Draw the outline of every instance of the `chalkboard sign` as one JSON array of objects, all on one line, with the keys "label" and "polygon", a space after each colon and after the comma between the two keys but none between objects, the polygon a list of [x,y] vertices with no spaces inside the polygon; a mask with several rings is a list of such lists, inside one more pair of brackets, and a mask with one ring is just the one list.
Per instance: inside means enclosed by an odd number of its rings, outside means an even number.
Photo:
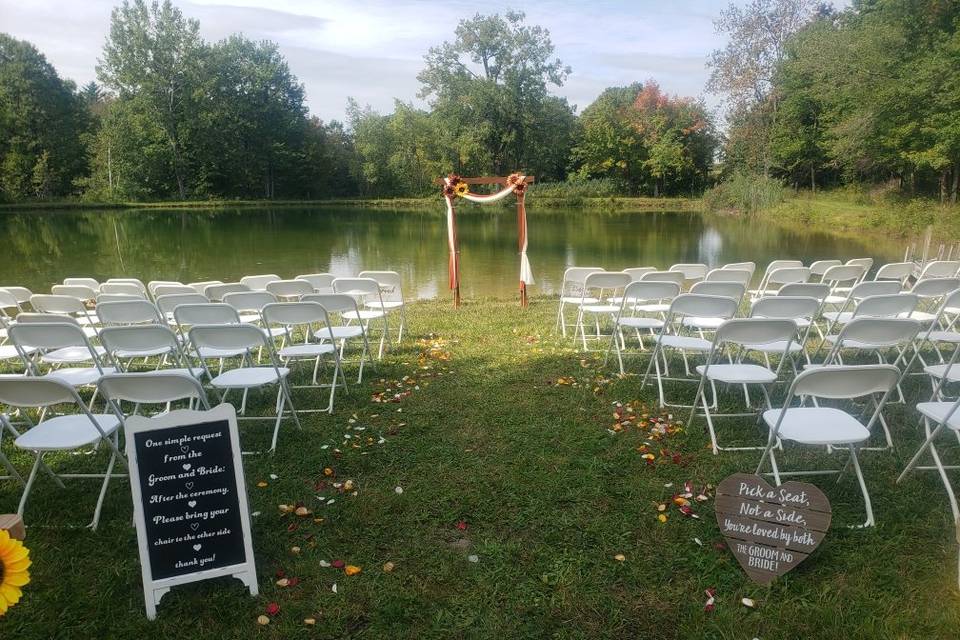
[{"label": "chalkboard sign", "polygon": [[157,604],[171,586],[226,575],[240,578],[255,596],[258,592],[251,540],[249,514],[234,407],[223,403],[210,411],[178,411],[152,418],[134,416],[125,420],[126,446],[131,474],[131,485],[148,619],[155,619]]},{"label": "chalkboard sign", "polygon": [[715,506],[717,522],[733,555],[751,579],[760,584],[767,585],[796,566],[813,552],[824,538],[831,522],[831,508],[828,499],[815,485],[790,481],[774,488],[758,475],[734,474],[721,482],[717,487]]}]

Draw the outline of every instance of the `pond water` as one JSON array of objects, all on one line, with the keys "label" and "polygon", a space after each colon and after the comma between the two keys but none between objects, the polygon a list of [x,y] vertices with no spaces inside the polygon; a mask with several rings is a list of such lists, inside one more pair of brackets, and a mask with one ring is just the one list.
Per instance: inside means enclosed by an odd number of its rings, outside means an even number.
[{"label": "pond water", "polygon": [[[213,279],[232,281],[249,274],[274,273],[287,277],[318,271],[350,276],[364,269],[390,269],[402,273],[406,297],[448,296],[445,220],[439,203],[437,212],[401,212],[352,208],[246,208],[234,210],[169,210],[0,213],[0,236],[4,250],[0,285],[24,285],[39,293],[68,276],[87,276],[99,279],[122,276],[151,280],[195,281]],[[540,210],[528,207],[529,254],[536,282],[530,293],[555,293],[567,265],[600,266],[611,269],[641,266],[667,267],[676,262],[703,262],[712,265],[751,259],[761,270],[773,258],[803,259],[872,257],[879,261],[902,260],[903,243],[891,240],[842,237],[728,217],[706,216],[694,213],[601,212],[578,210]],[[490,296],[509,297],[517,295],[519,265],[515,214],[509,209],[458,211],[458,229],[461,241],[462,290],[465,297]]]}]

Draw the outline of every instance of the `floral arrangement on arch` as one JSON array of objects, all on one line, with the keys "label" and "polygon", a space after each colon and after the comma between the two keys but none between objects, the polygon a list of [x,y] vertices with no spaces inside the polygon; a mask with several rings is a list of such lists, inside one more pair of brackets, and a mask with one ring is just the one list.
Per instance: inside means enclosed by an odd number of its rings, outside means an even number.
[{"label": "floral arrangement on arch", "polygon": [[29,551],[20,540],[15,539],[5,530],[0,530],[0,617],[4,616],[9,608],[19,601],[22,594],[21,588],[30,582],[30,575],[28,569],[31,564],[29,557]]},{"label": "floral arrangement on arch", "polygon": [[[442,189],[443,196],[448,197],[457,197],[476,196],[470,191],[469,184],[458,174],[450,173],[446,179]],[[520,196],[524,194],[527,186],[525,176],[518,173],[513,173],[508,176],[506,180],[506,184],[508,188],[512,188],[512,192]]]}]

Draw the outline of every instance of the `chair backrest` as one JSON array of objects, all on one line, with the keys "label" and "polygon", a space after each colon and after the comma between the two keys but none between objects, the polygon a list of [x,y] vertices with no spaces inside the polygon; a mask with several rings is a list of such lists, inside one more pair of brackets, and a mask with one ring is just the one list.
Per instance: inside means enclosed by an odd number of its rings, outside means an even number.
[{"label": "chair backrest", "polygon": [[812,276],[823,276],[829,268],[842,265],[842,261],[835,259],[825,259],[823,260],[818,260],[811,263],[810,268]]},{"label": "chair backrest", "polygon": [[20,312],[22,308],[19,302],[13,294],[4,289],[0,289],[0,311],[3,315],[10,316]]},{"label": "chair backrest", "polygon": [[825,360],[825,364],[833,361],[835,353],[851,343],[856,343],[878,347],[889,347],[908,344],[914,340],[920,331],[921,325],[918,320],[903,318],[891,318],[866,317],[853,319],[843,327],[830,354]]},{"label": "chair backrest", "polygon": [[785,285],[778,290],[776,296],[801,297],[811,297],[816,299],[822,303],[830,293],[830,285],[822,283],[794,283]]},{"label": "chair backrest", "polygon": [[631,278],[629,274],[622,272],[596,272],[588,274],[584,281],[584,291],[604,289],[614,291],[623,289],[631,282]]},{"label": "chair backrest", "polygon": [[748,285],[752,277],[752,272],[745,269],[735,269],[725,268],[711,270],[705,277],[705,281],[714,282],[736,282],[744,285]]},{"label": "chair backrest", "polygon": [[148,291],[152,297],[156,297],[158,295],[156,291],[157,287],[164,286],[189,286],[179,281],[153,280],[147,283],[147,287]]},{"label": "chair backrest", "polygon": [[682,271],[652,271],[642,275],[639,281],[650,282],[671,282],[680,285],[684,283],[686,277]]},{"label": "chair backrest", "polygon": [[96,300],[97,295],[97,291],[89,286],[81,285],[53,285],[51,289],[51,295],[69,296],[84,302]]},{"label": "chair backrest", "polygon": [[767,279],[767,285],[782,285],[807,282],[811,274],[810,269],[805,267],[782,267],[769,272]]},{"label": "chair backrest", "polygon": [[42,407],[58,404],[73,403],[83,406],[83,402],[79,398],[75,390],[68,384],[54,378],[15,376],[1,376],[0,381],[0,403],[15,407],[27,408]]},{"label": "chair backrest", "polygon": [[182,365],[184,360],[177,337],[169,327],[158,325],[139,325],[135,326],[117,326],[104,328],[100,334],[101,343],[107,352],[113,357],[122,352],[158,352],[162,350],[168,355],[172,355],[175,365]]},{"label": "chair backrest", "polygon": [[883,295],[894,295],[900,293],[901,287],[898,281],[887,280],[885,281],[866,281],[855,285],[850,292],[850,298],[854,300],[861,300],[867,297]]},{"label": "chair backrest", "polygon": [[791,260],[779,259],[770,261],[767,265],[764,272],[764,278],[768,277],[773,272],[781,269],[790,268],[796,268],[803,267],[802,261],[798,260]]},{"label": "chair backrest", "polygon": [[859,265],[836,265],[826,269],[822,278],[822,282],[830,284],[834,286],[855,282],[861,278],[865,273],[864,267]]},{"label": "chair backrest", "polygon": [[766,318],[752,317],[728,319],[718,327],[714,339],[715,347],[725,343],[733,343],[741,345],[764,345],[779,342],[789,343],[796,339],[798,327],[794,319],[784,318]]},{"label": "chair backrest", "polygon": [[236,324],[232,325],[195,325],[188,332],[189,340],[198,354],[203,347],[226,351],[249,350],[263,348],[273,356],[272,343],[268,340],[260,328],[249,324]]},{"label": "chair backrest", "polygon": [[63,279],[63,285],[71,286],[76,285],[88,287],[95,290],[99,289],[100,283],[96,279],[88,277],[68,277]]},{"label": "chair backrest", "polygon": [[111,402],[122,419],[118,403],[122,401],[143,404],[158,404],[189,399],[199,400],[203,409],[209,409],[209,403],[203,387],[196,378],[186,373],[168,372],[147,372],[139,373],[107,374],[99,380],[97,386],[104,398]]},{"label": "chair backrest", "polygon": [[78,327],[80,326],[79,321],[72,316],[55,313],[41,312],[22,312],[15,317],[18,324],[39,323],[62,323],[71,324]]},{"label": "chair backrest", "polygon": [[745,293],[747,287],[742,283],[738,282],[716,281],[703,281],[695,283],[690,289],[690,292],[704,295],[723,296],[736,299],[741,300]]},{"label": "chair backrest", "polygon": [[0,288],[10,293],[20,304],[29,303],[33,294],[28,288],[20,286],[2,286]]},{"label": "chair backrest", "polygon": [[159,295],[156,299],[156,304],[159,310],[163,314],[172,314],[177,305],[186,304],[206,304],[210,302],[206,297],[199,293],[193,293],[173,294]]},{"label": "chair backrest", "polygon": [[357,312],[358,306],[354,297],[346,294],[342,294],[330,293],[326,294],[322,293],[307,294],[301,298],[301,302],[313,302],[318,303],[329,313]]},{"label": "chair backrest", "polygon": [[[265,324],[272,326],[277,325],[287,328],[302,326],[315,326],[330,327],[330,321],[326,310],[319,302],[280,302],[267,305],[263,308],[262,313]],[[333,342],[333,334],[330,332],[329,339]]]},{"label": "chair backrest", "polygon": [[681,289],[680,285],[674,282],[660,281],[633,281],[627,285],[623,295],[625,304],[638,301],[663,300],[671,300],[680,294]]},{"label": "chair backrest", "polygon": [[672,265],[669,269],[669,271],[677,271],[683,273],[685,280],[696,280],[703,279],[706,275],[708,271],[707,265],[702,263],[680,263]]},{"label": "chair backrest", "polygon": [[102,302],[98,303],[96,310],[98,317],[103,325],[155,324],[159,324],[164,322],[157,307],[151,302],[143,299],[132,299],[134,300]]},{"label": "chair backrest", "polygon": [[742,270],[749,271],[752,277],[756,270],[756,263],[751,261],[741,262],[729,263],[722,266],[721,269],[732,270]]},{"label": "chair backrest", "polygon": [[140,295],[134,295],[115,293],[107,293],[105,294],[98,294],[96,301],[97,305],[105,302],[126,301],[148,301]]},{"label": "chair backrest", "polygon": [[78,314],[87,315],[88,311],[83,302],[76,297],[64,295],[44,294],[34,294],[30,300],[31,306],[38,311],[47,313],[68,314]]},{"label": "chair backrest", "polygon": [[759,299],[753,305],[750,312],[750,317],[792,319],[812,319],[818,312],[822,302],[815,297],[778,295]]},{"label": "chair backrest", "polygon": [[43,350],[52,350],[70,347],[84,348],[89,352],[90,358],[97,368],[101,368],[99,358],[80,326],[69,322],[20,322],[9,327],[8,334],[11,340],[16,346],[22,358],[27,362],[26,347],[34,347]]},{"label": "chair backrest", "polygon": [[335,278],[332,284],[335,293],[345,293],[351,295],[355,295],[364,296],[373,294],[380,295],[380,285],[374,278]]},{"label": "chair backrest", "polygon": [[219,280],[209,280],[207,281],[201,281],[188,283],[188,286],[192,287],[197,293],[204,294],[206,288],[211,285],[219,284],[223,284],[223,282]]},{"label": "chair backrest", "polygon": [[601,267],[569,267],[564,271],[563,280],[563,284],[569,284],[582,285],[587,275],[594,272],[603,271],[605,270]]},{"label": "chair backrest", "polygon": [[121,277],[119,278],[109,278],[106,282],[101,284],[101,288],[105,284],[133,284],[138,288],[143,298],[144,297],[148,297],[148,289],[141,280],[134,278]]},{"label": "chair backrest", "polygon": [[847,260],[845,264],[851,266],[859,266],[863,267],[864,273],[865,275],[873,265],[874,261],[872,258],[855,258]]},{"label": "chair backrest", "polygon": [[189,294],[197,293],[196,289],[188,285],[178,284],[158,284],[153,288],[152,292],[155,298],[166,295]]},{"label": "chair backrest", "polygon": [[266,290],[266,285],[271,282],[282,279],[279,275],[273,274],[263,274],[259,275],[253,275],[245,276],[240,279],[240,283],[244,285],[250,290],[259,291]]},{"label": "chair backrest", "polygon": [[400,274],[395,271],[386,271],[366,270],[359,273],[357,277],[362,278],[374,278],[380,285],[383,288],[399,292],[403,283]]},{"label": "chair backrest", "polygon": [[945,277],[941,278],[930,278],[918,280],[909,292],[921,298],[938,298],[960,288],[960,278],[952,277]]},{"label": "chair backrest", "polygon": [[960,269],[960,261],[932,261],[923,268],[918,279],[945,277],[955,277]]},{"label": "chair backrest", "polygon": [[240,323],[239,315],[234,307],[224,303],[212,303],[208,302],[201,304],[181,304],[176,306],[173,311],[177,324],[182,327],[200,325],[232,325]]},{"label": "chair backrest", "polygon": [[230,293],[251,291],[250,287],[239,282],[225,283],[210,284],[204,288],[203,293],[211,302],[221,302],[224,296]]},{"label": "chair backrest", "polygon": [[251,311],[259,313],[265,305],[277,302],[277,297],[273,294],[267,291],[242,291],[238,292],[229,293],[223,296],[223,303],[229,305],[239,312]]},{"label": "chair backrest", "polygon": [[870,296],[861,300],[853,312],[853,318],[891,318],[906,317],[916,309],[919,299],[915,294],[905,293],[899,294]]},{"label": "chair backrest", "polygon": [[123,282],[109,281],[100,285],[100,293],[105,294],[121,294],[146,298],[147,296],[146,292],[141,286],[133,282]]},{"label": "chair backrest", "polygon": [[266,285],[266,291],[278,298],[298,298],[303,295],[314,293],[314,288],[312,284],[305,280],[291,279],[293,280],[278,280],[271,282]]},{"label": "chair backrest", "polygon": [[693,293],[689,293],[680,295],[673,299],[668,313],[668,317],[676,318],[684,316],[731,318],[736,314],[738,307],[738,301],[734,298]]},{"label": "chair backrest", "polygon": [[896,280],[903,283],[913,274],[914,264],[911,262],[898,262],[896,263],[888,263],[881,266],[878,270],[874,277],[875,280]]},{"label": "chair backrest", "polygon": [[871,365],[849,365],[820,367],[805,369],[794,379],[787,397],[785,405],[788,409],[792,398],[799,396],[810,396],[828,399],[854,399],[873,394],[880,393],[888,394],[897,383],[900,376],[900,370],[892,365],[875,364]]},{"label": "chair backrest", "polygon": [[654,267],[636,267],[632,268],[627,268],[622,270],[630,276],[632,281],[639,281],[645,275],[652,272],[658,270]]},{"label": "chair backrest", "polygon": [[314,273],[312,274],[303,274],[296,276],[296,280],[304,280],[310,283],[314,287],[314,292],[325,293],[333,293],[332,285],[335,275],[328,273]]}]

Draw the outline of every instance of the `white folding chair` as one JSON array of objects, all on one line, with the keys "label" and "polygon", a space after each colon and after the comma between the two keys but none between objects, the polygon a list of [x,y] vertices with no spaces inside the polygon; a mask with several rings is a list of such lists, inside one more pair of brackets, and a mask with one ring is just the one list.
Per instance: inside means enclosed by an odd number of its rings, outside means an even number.
[{"label": "white folding chair", "polygon": [[705,277],[704,282],[733,282],[741,284],[746,288],[749,284],[753,274],[751,271],[744,269],[734,269],[726,268],[715,269],[711,270]]},{"label": "white folding chair", "polygon": [[148,297],[148,290],[145,284],[141,280],[134,278],[120,277],[118,278],[109,278],[106,282],[101,284],[101,286],[108,283],[115,284],[133,284],[138,288],[143,297]]},{"label": "white folding chair", "polygon": [[299,300],[300,296],[314,293],[314,288],[310,282],[303,280],[294,279],[290,280],[276,280],[266,284],[265,290],[280,300],[294,301]]},{"label": "white folding chair", "polygon": [[[601,335],[601,317],[607,317],[614,320],[621,306],[612,301],[622,295],[624,290],[631,283],[631,278],[628,274],[621,272],[594,272],[587,275],[584,281],[578,311],[574,340],[581,338],[584,351],[589,351],[584,321],[588,316],[592,318],[596,333],[590,338],[599,341],[608,336]],[[616,334],[615,326],[611,331],[612,336]]]},{"label": "white folding chair", "polygon": [[902,288],[906,283],[909,277],[913,274],[914,266],[913,262],[899,262],[897,263],[888,263],[881,266],[874,276],[874,280],[894,280],[899,282]]},{"label": "white folding chair", "polygon": [[[214,376],[207,366],[205,358],[201,357],[200,362],[204,368],[211,386],[222,393],[221,399],[225,403],[230,390],[242,390],[243,394],[238,419],[258,420],[263,418],[245,416],[246,407],[249,390],[275,385],[278,389],[275,407],[276,419],[269,452],[275,451],[281,422],[284,415],[286,406],[297,427],[301,427],[287,384],[289,369],[280,365],[272,343],[260,328],[248,324],[193,326],[189,331],[189,339],[195,353],[226,352],[242,352],[240,366],[225,370]],[[252,363],[251,353],[255,349],[262,350],[268,361],[266,365],[258,366]]]},{"label": "white folding chair", "polygon": [[[177,305],[174,309],[174,318],[182,341],[185,345],[189,344],[188,332],[194,326],[207,326],[240,325],[241,320],[237,311],[231,306],[225,303],[212,303],[208,302],[203,304],[185,304]],[[187,354],[203,360],[216,358],[220,360],[220,371],[222,371],[224,359],[246,355],[246,349],[231,349],[223,350],[205,347],[202,351]]]},{"label": "white folding chair", "polygon": [[366,307],[372,309],[380,309],[388,313],[399,310],[400,321],[398,331],[397,344],[401,342],[405,324],[405,306],[402,288],[402,280],[400,274],[395,271],[369,271],[362,271],[358,274],[358,278],[372,278],[377,281],[381,289],[381,301],[369,300],[364,303]]},{"label": "white folding chair", "polygon": [[[767,409],[772,409],[768,389],[779,379],[783,364],[790,357],[790,347],[799,331],[796,323],[791,319],[742,318],[727,320],[718,327],[705,363],[696,367],[700,379],[687,427],[691,426],[697,413],[697,402],[701,403],[711,439],[712,450],[715,456],[721,450],[750,450],[763,448],[758,446],[742,447],[720,447],[713,420],[722,417],[744,417],[757,415],[749,403],[748,386],[755,386],[760,388]],[[743,387],[747,412],[719,413],[717,382]],[[744,362],[744,356],[751,351],[750,345],[776,345],[781,347],[780,360],[775,370],[766,365]],[[706,387],[709,382],[712,394],[712,402],[707,402]],[[718,362],[726,354],[728,362]]]},{"label": "white folding chair", "polygon": [[561,335],[565,337],[568,324],[563,313],[566,305],[579,305],[583,300],[582,290],[585,278],[591,273],[604,271],[601,267],[569,267],[564,272],[560,290],[560,298],[556,321],[556,328],[561,330]]},{"label": "white folding chair", "polygon": [[10,318],[23,311],[23,307],[14,295],[5,289],[0,289],[0,315]]},{"label": "white folding chair", "polygon": [[34,295],[28,288],[20,286],[0,286],[0,290],[6,291],[13,296],[21,307],[24,305],[29,304],[33,295]]},{"label": "white folding chair", "polygon": [[748,271],[752,277],[756,270],[756,263],[751,261],[742,262],[728,263],[719,268],[722,270],[729,270]]},{"label": "white folding chair", "polygon": [[162,296],[173,295],[196,294],[196,288],[188,285],[178,284],[157,284],[152,291],[155,300]]},{"label": "white folding chair", "polygon": [[647,331],[653,338],[663,325],[663,315],[674,298],[680,294],[680,285],[674,282],[641,281],[633,281],[625,288],[615,320],[615,330],[611,335],[611,344],[607,351],[607,358],[611,349],[615,349],[621,376],[625,373],[623,362],[623,350],[627,346],[623,334],[624,330],[635,332],[641,352],[644,350],[642,331]]},{"label": "white folding chair", "polygon": [[[814,353],[818,353],[823,346],[836,344],[840,336],[831,332],[837,327],[844,327],[855,320],[868,318],[881,319],[893,319],[910,317],[917,305],[919,299],[913,294],[890,294],[886,295],[873,295],[863,298],[852,312],[842,312],[835,315],[830,312],[823,315],[832,320],[822,341]],[[866,282],[858,286],[868,285],[877,283]]]},{"label": "white folding chair", "polygon": [[[374,278],[336,278],[333,283],[334,293],[350,295],[357,301],[357,310],[353,312],[347,311],[341,313],[341,317],[348,322],[357,322],[363,325],[365,334],[369,335],[371,320],[382,319],[382,330],[378,350],[378,359],[382,358],[385,344],[389,339],[389,321],[387,312],[382,308],[383,300],[379,283]],[[379,303],[379,308],[370,307],[368,303]]]},{"label": "white folding chair", "polygon": [[58,315],[71,318],[84,327],[85,332],[88,337],[96,337],[96,326],[100,322],[95,314],[86,306],[84,302],[75,297],[66,295],[36,294],[31,297],[31,305],[37,312]]},{"label": "white folding chair", "polygon": [[240,283],[246,286],[250,290],[259,290],[261,291],[266,290],[266,286],[268,283],[282,279],[279,275],[273,274],[263,274],[261,275],[255,275],[245,276],[240,279]]},{"label": "white folding chair", "polygon": [[925,265],[918,276],[917,280],[922,280],[930,278],[940,278],[953,277],[957,276],[960,269],[960,261],[943,260],[932,261]]},{"label": "white folding chair", "polygon": [[296,280],[304,280],[310,283],[313,287],[315,293],[333,294],[332,282],[337,277],[329,273],[314,273],[312,274],[303,274],[296,276]]},{"label": "white folding chair", "polygon": [[[663,381],[668,380],[687,382],[697,382],[697,378],[692,378],[687,357],[687,353],[709,354],[713,343],[697,335],[690,335],[688,328],[682,323],[685,317],[717,317],[729,319],[737,313],[738,303],[732,298],[691,293],[678,295],[672,302],[661,329],[655,338],[655,346],[641,384],[641,390],[645,387],[651,372],[654,367],[660,406],[690,407],[694,405],[667,403],[664,392]],[[665,350],[679,351],[683,360],[686,377],[670,377],[669,368],[669,361]],[[663,360],[663,370],[659,359]]]},{"label": "white folding chair", "polygon": [[[819,331],[822,338],[829,334],[838,326],[842,326],[855,317],[867,315],[875,310],[880,311],[886,307],[882,301],[878,300],[868,306],[866,310],[861,310],[858,315],[857,309],[864,300],[873,297],[883,297],[883,300],[888,300],[890,296],[900,295],[899,283],[892,281],[866,281],[855,285],[847,290],[845,299],[839,305],[833,304],[834,311],[822,311],[821,315],[825,323],[825,331]],[[830,294],[825,301],[825,306],[831,304],[830,300],[835,298]]]},{"label": "white folding chair", "polygon": [[864,269],[859,281],[861,282],[865,281],[870,269],[872,268],[874,261],[872,258],[853,258],[855,259],[850,259],[844,264],[850,266],[858,266]]},{"label": "white folding chair", "polygon": [[[297,360],[313,361],[312,385],[289,385],[293,388],[329,388],[330,392],[327,412],[333,414],[334,397],[337,386],[342,385],[346,391],[347,384],[341,368],[339,353],[328,313],[319,302],[299,302],[275,303],[264,306],[262,313],[266,326],[282,329],[285,333],[285,342],[277,353],[282,364],[286,366]],[[318,371],[326,356],[332,356],[334,366],[332,378],[329,384],[318,383]],[[297,333],[301,337],[297,341]]]},{"label": "white folding chair", "polygon": [[773,260],[767,264],[757,289],[749,291],[753,297],[760,297],[767,289],[768,282],[770,275],[774,272],[782,269],[795,268],[804,268],[801,260]]},{"label": "white folding chair", "polygon": [[[21,433],[14,426],[6,414],[0,415],[4,428],[14,436],[14,447],[34,454],[35,460],[22,494],[17,513],[22,516],[38,472],[42,468],[51,475],[59,487],[64,488],[61,478],[103,478],[93,518],[88,527],[96,531],[110,478],[127,476],[124,474],[113,474],[113,468],[118,459],[126,467],[126,462],[118,447],[119,418],[112,414],[92,414],[70,384],[51,378],[13,377],[0,377],[0,403],[19,409],[30,427]],[[75,451],[96,446],[105,443],[112,451],[105,471],[99,474],[83,473],[57,474],[43,462],[44,456],[51,452]],[[71,414],[51,415],[53,406],[74,404],[79,412]],[[33,424],[25,409],[42,409],[40,421]]]},{"label": "white folding chair", "polygon": [[865,274],[864,267],[857,265],[836,265],[826,269],[821,282],[829,285],[831,290],[824,303],[829,306],[843,305],[849,302],[851,288],[860,281]]},{"label": "white folding chair", "polygon": [[237,282],[232,283],[223,283],[211,284],[203,288],[203,294],[212,302],[222,302],[225,295],[232,293],[249,291],[253,290],[248,285]]},{"label": "white folding chair", "polygon": [[237,312],[240,322],[253,324],[263,327],[265,334],[271,337],[284,336],[283,332],[269,329],[264,324],[261,311],[266,305],[278,302],[277,296],[270,292],[264,291],[244,291],[229,293],[223,296],[223,303],[233,307]]},{"label": "white folding chair", "polygon": [[157,280],[152,280],[147,283],[147,289],[151,299],[155,299],[159,295],[163,295],[157,293],[156,289],[161,286],[186,287],[187,285],[179,281]]},{"label": "white folding chair", "polygon": [[206,297],[199,293],[193,292],[194,293],[172,294],[158,295],[156,298],[156,305],[159,311],[169,324],[176,326],[174,315],[174,309],[181,304],[206,304],[210,302]]},{"label": "white folding chair", "polygon": [[[345,317],[351,319],[357,317],[359,310],[356,300],[352,296],[344,294],[328,294],[316,293],[301,297],[301,302],[314,302],[320,304],[327,312],[331,322],[328,326],[330,332],[334,340],[339,342],[339,360],[341,365],[347,361],[344,356],[347,344],[351,340],[359,339],[361,344],[358,365],[358,372],[357,383],[362,382],[362,376],[365,362],[372,358],[366,329],[362,323],[354,324],[347,321]],[[335,317],[339,317],[341,321],[338,325],[331,320]]]},{"label": "white folding chair", "polygon": [[943,297],[960,287],[960,278],[950,277],[930,278],[917,281],[909,292],[918,297],[918,305],[910,317],[917,319],[924,323],[933,322],[940,311],[939,307]]},{"label": "white folding chair", "polygon": [[205,294],[205,291],[208,286],[219,284],[225,284],[219,280],[209,280],[203,281],[191,282],[186,285],[194,289],[197,293],[201,294]]},{"label": "white folding chair", "polygon": [[842,265],[841,260],[831,259],[826,259],[822,260],[813,261],[810,266],[811,274],[811,278],[816,280],[817,282],[821,282],[826,272],[829,268]]},{"label": "white folding chair", "polygon": [[100,284],[98,280],[90,277],[66,277],[61,284],[71,286],[78,285],[87,287],[96,291],[99,289]]},{"label": "white folding chair", "polygon": [[139,358],[157,358],[153,371],[175,372],[198,377],[203,374],[203,368],[191,367],[182,350],[180,342],[171,329],[165,325],[153,325],[142,325],[107,327],[101,332],[101,341],[105,350],[121,372],[126,373],[130,372],[132,361]]},{"label": "white folding chair", "polygon": [[155,304],[147,300],[138,298],[128,300],[99,302],[96,308],[97,315],[103,327],[143,324],[166,324]]},{"label": "white folding chair", "polygon": [[[9,328],[9,335],[30,375],[61,381],[75,388],[95,384],[103,374],[116,372],[114,367],[104,365],[101,358],[106,353],[103,347],[93,346],[79,325],[66,321],[49,322],[50,318],[38,317],[41,322],[34,322],[34,318],[26,317]],[[35,357],[32,350],[39,350],[39,357]],[[95,397],[89,402],[92,408]]]},{"label": "white folding chair", "polygon": [[86,304],[94,302],[98,294],[98,290],[84,285],[53,285],[51,288],[51,295],[67,296],[75,298],[81,302]]},{"label": "white folding chair", "polygon": [[[863,366],[833,366],[808,369],[802,372],[793,380],[782,408],[765,411],[762,417],[769,428],[767,444],[756,470],[757,475],[762,472],[768,459],[776,484],[780,485],[782,476],[788,475],[841,474],[851,463],[854,468],[864,500],[867,518],[863,526],[873,526],[875,522],[870,498],[857,455],[857,448],[870,438],[873,425],[878,419],[889,396],[900,377],[900,370],[891,365],[867,365]],[[841,470],[804,470],[785,472],[779,469],[774,450],[782,440],[817,447],[848,448],[850,455],[848,462]],[[843,409],[824,406],[803,406],[805,398],[828,400],[853,400],[869,397],[874,408],[869,421],[865,424]],[[794,406],[794,399],[800,399],[800,406]]]},{"label": "white folding chair", "polygon": [[783,267],[774,270],[766,274],[765,279],[761,284],[759,289],[752,293],[754,300],[767,296],[774,295],[784,286],[789,284],[806,283],[810,277],[810,269],[805,267]]}]

